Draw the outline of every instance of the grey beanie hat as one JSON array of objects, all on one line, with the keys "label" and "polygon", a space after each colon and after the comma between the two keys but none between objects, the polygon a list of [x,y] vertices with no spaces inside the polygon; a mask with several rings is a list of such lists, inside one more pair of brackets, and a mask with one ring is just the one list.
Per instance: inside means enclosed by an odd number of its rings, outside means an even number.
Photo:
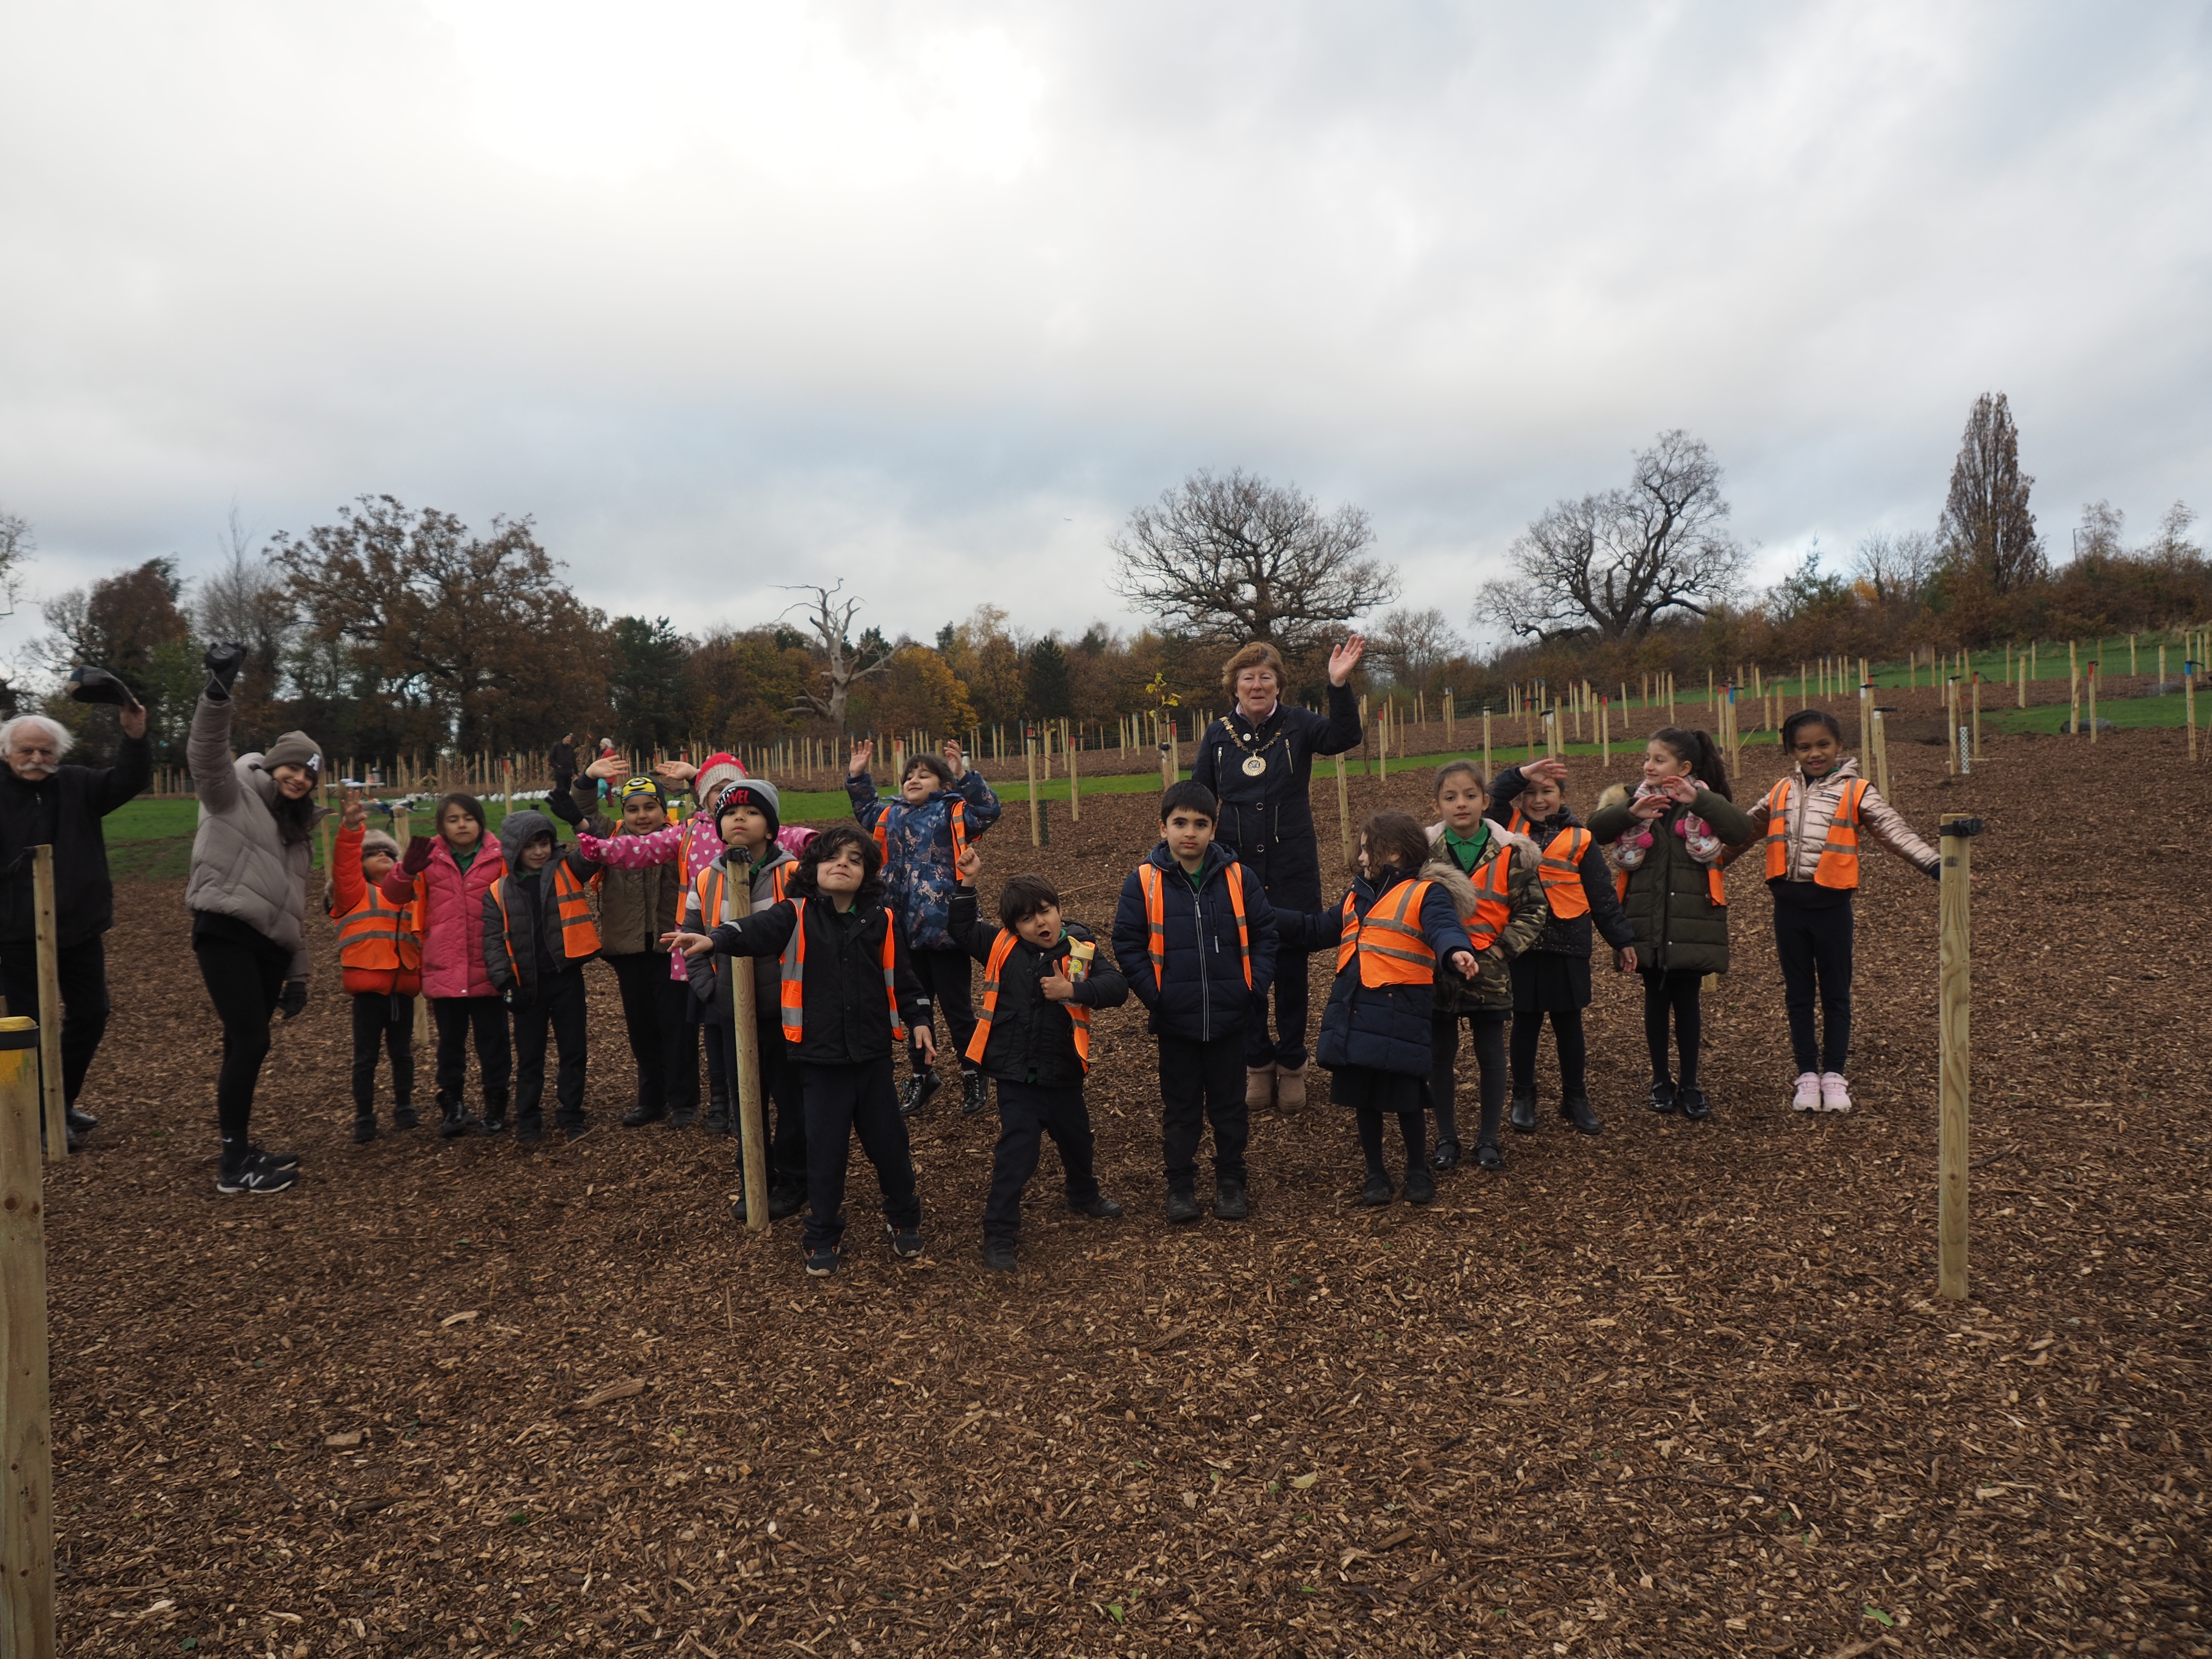
[{"label": "grey beanie hat", "polygon": [[272,770],[278,766],[289,764],[301,767],[312,775],[319,775],[322,762],[319,745],[304,732],[294,731],[283,734],[264,752],[262,763],[264,769]]},{"label": "grey beanie hat", "polygon": [[781,830],[779,792],[774,784],[757,777],[744,777],[726,785],[715,799],[714,813],[718,832],[720,817],[732,805],[750,805],[762,811],[767,818],[769,838],[774,842]]},{"label": "grey beanie hat", "polygon": [[395,836],[382,830],[371,829],[363,831],[361,852],[363,856],[380,852],[396,860],[403,855]]}]

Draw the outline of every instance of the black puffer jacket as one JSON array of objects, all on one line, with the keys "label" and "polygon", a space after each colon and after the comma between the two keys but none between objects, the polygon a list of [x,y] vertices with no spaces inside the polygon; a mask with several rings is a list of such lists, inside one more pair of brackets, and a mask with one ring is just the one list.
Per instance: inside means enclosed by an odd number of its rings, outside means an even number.
[{"label": "black puffer jacket", "polygon": [[[1075,982],[1073,1003],[1091,1009],[1121,1006],[1128,998],[1127,983],[1093,933],[1079,923],[1063,922],[1063,939],[1048,950],[1018,938],[1002,969],[998,995],[981,1062],[984,1073],[995,1079],[1048,1088],[1079,1087],[1086,1075],[1074,1043],[1074,1027],[1068,1004],[1051,1001],[1042,995],[1042,981],[1067,955],[1069,937],[1098,945],[1086,977]],[[979,920],[975,890],[956,887],[950,910],[948,929],[953,939],[979,963],[986,964],[1003,931],[998,924]]]},{"label": "black puffer jacket", "polygon": [[[848,1066],[883,1060],[894,1053],[894,1036],[882,960],[885,929],[893,938],[893,987],[902,1021],[909,1030],[929,1021],[932,1006],[912,970],[905,929],[879,900],[858,902],[852,911],[838,915],[830,901],[816,896],[805,899],[805,965],[802,982],[803,1039],[786,1052],[801,1064]],[[789,943],[801,912],[797,902],[788,898],[739,921],[718,925],[711,932],[716,951],[735,957],[778,957]]]},{"label": "black puffer jacket", "polygon": [[498,838],[507,870],[486,892],[483,903],[483,955],[487,973],[495,989],[527,1002],[538,997],[544,974],[571,972],[581,968],[592,956],[569,957],[556,896],[556,872],[565,868],[580,886],[589,888],[597,868],[575,847],[556,844],[555,854],[534,876],[523,874],[521,852],[536,836],[554,835],[553,823],[543,813],[526,810],[511,812],[502,822]]},{"label": "black puffer jacket", "polygon": [[[48,780],[28,783],[0,762],[0,864],[6,864],[36,844],[53,845],[57,940],[63,948],[92,939],[112,927],[112,885],[106,861],[101,819],[148,788],[153,773],[149,739],[122,738],[115,766],[100,769],[63,764]],[[0,884],[0,945],[30,945],[35,939],[32,871],[28,859]]]},{"label": "black puffer jacket", "polygon": [[[1531,951],[1589,958],[1593,953],[1593,931],[1616,951],[1633,944],[1635,936],[1616,895],[1613,875],[1594,835],[1578,866],[1589,910],[1583,916],[1561,917],[1553,906]],[[1527,836],[1541,854],[1563,831],[1584,826],[1570,808],[1543,820],[1527,819],[1513,804],[1526,787],[1519,767],[1509,767],[1498,774],[1490,787],[1492,804],[1486,816],[1503,827]]]}]

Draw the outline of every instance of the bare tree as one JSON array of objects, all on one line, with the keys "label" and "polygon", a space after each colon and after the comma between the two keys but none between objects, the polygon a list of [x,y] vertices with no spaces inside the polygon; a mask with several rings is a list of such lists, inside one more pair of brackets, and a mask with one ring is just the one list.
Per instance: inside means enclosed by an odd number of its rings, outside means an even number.
[{"label": "bare tree", "polygon": [[2094,558],[2110,558],[2124,553],[2124,513],[2103,500],[2084,505],[2081,524],[2073,531],[2071,538],[2072,557],[2077,561],[2086,556]]},{"label": "bare tree", "polygon": [[1637,454],[1629,486],[1555,504],[1516,539],[1508,554],[1519,574],[1484,586],[1475,616],[1501,623],[1515,634],[1544,641],[1594,630],[1605,641],[1641,636],[1670,611],[1701,615],[1738,591],[1745,550],[1726,531],[1729,506],[1720,495],[1721,469],[1705,443],[1676,428],[1660,434],[1653,447]]},{"label": "bare tree", "polygon": [[2045,574],[2045,553],[2028,502],[2033,478],[2019,471],[2017,430],[2004,393],[1983,393],[1970,412],[1937,533],[1948,566],[1976,577],[2001,594],[2028,586]]},{"label": "bare tree", "polygon": [[822,660],[820,680],[825,690],[803,691],[790,712],[818,715],[842,732],[847,705],[851,691],[864,679],[885,672],[896,652],[874,629],[865,634],[857,647],[850,640],[851,622],[864,602],[859,596],[838,597],[843,578],[832,586],[809,585],[785,589],[808,592],[814,597],[789,607],[783,615],[799,611],[804,625],[815,635]]},{"label": "bare tree", "polygon": [[1363,555],[1375,537],[1364,512],[1347,504],[1328,514],[1295,486],[1277,486],[1238,470],[1222,478],[1201,470],[1162,495],[1157,504],[1132,511],[1126,530],[1109,544],[1118,561],[1114,589],[1159,619],[1166,629],[1219,644],[1267,641],[1294,658],[1322,642],[1336,629],[1397,596],[1396,569]]},{"label": "bare tree", "polygon": [[219,542],[223,561],[216,572],[203,580],[192,616],[199,631],[205,640],[242,642],[249,647],[249,671],[254,684],[272,688],[296,632],[297,610],[283,573],[260,550],[258,534],[245,523],[234,502]]},{"label": "bare tree", "polygon": [[1465,648],[1463,641],[1450,626],[1443,610],[1431,607],[1420,610],[1400,609],[1387,614],[1368,635],[1368,653],[1388,673],[1394,684],[1408,684],[1419,681]]},{"label": "bare tree", "polygon": [[37,544],[30,523],[21,516],[0,511],[0,615],[13,614],[19,595],[23,570]]},{"label": "bare tree", "polygon": [[1934,538],[1924,532],[1876,532],[1864,538],[1855,550],[1851,566],[1856,580],[1869,592],[1876,603],[1884,606],[1918,605],[1938,565],[1937,550]]}]

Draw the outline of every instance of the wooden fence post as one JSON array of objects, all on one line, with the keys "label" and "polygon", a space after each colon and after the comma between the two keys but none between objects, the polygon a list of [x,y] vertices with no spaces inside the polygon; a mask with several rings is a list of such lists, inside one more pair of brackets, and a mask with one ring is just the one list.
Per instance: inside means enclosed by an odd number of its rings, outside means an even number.
[{"label": "wooden fence post", "polygon": [[1079,823],[1079,741],[1067,748],[1066,755],[1071,823]]},{"label": "wooden fence post", "polygon": [[1340,752],[1334,757],[1336,778],[1344,868],[1349,870],[1352,867],[1353,857],[1352,830],[1350,823],[1347,779],[1344,757]]},{"label": "wooden fence post", "polygon": [[[0,1651],[13,1659],[53,1659],[55,1652],[51,1432],[43,1176],[38,1146],[40,1023],[21,1016],[0,1019]],[[58,1139],[52,1151],[65,1156]]]},{"label": "wooden fence post", "polygon": [[2195,664],[2193,659],[2185,661],[2184,679],[2185,715],[2187,737],[2187,757],[2193,763],[2197,757],[2197,744],[2194,706]]},{"label": "wooden fence post", "polygon": [[[734,1091],[737,1097],[746,1229],[750,1232],[763,1232],[769,1225],[767,1185],[768,1151],[759,1061],[757,1018],[757,983],[751,958],[732,957],[724,965],[721,976],[726,984],[724,1006],[730,1017],[735,1061]],[[734,921],[751,915],[751,867],[749,860],[725,872],[721,921]]]},{"label": "wooden fence post", "polygon": [[47,1157],[58,1160],[68,1154],[60,1042],[63,1012],[58,981],[58,948],[52,847],[41,844],[33,849],[33,898],[36,966],[39,1003],[36,1022]]},{"label": "wooden fence post", "polygon": [[1483,788],[1487,793],[1493,773],[1492,749],[1492,710],[1486,705],[1483,714]]},{"label": "wooden fence post", "polygon": [[1601,769],[1610,770],[1610,738],[1609,721],[1610,701],[1601,697],[1599,708],[1599,733],[1601,755]]},{"label": "wooden fence post", "polygon": [[1943,814],[1941,822],[1939,986],[1940,1074],[1939,1097],[1939,1293],[1944,1300],[1964,1300],[1968,1293],[1969,1148],[1971,965],[1971,842],[1982,830],[1981,819],[1961,814]]},{"label": "wooden fence post", "polygon": [[1030,823],[1033,848],[1042,846],[1038,793],[1038,769],[1036,747],[1034,738],[1025,732],[1024,738]]},{"label": "wooden fence post", "polygon": [[1974,759],[1980,760],[1983,754],[1981,728],[1981,675],[1976,671],[1972,678],[1972,750]]}]

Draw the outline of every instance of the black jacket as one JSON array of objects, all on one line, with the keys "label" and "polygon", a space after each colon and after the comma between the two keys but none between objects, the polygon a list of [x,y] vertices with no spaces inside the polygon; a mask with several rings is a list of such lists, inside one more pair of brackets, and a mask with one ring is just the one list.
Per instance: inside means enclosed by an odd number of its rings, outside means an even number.
[{"label": "black jacket", "polygon": [[[930,1021],[931,1006],[912,969],[905,930],[880,902],[860,903],[841,916],[829,900],[817,896],[805,900],[805,968],[802,983],[803,1035],[799,1044],[787,1044],[786,1054],[803,1065],[850,1066],[878,1060],[894,1054],[894,1036],[882,965],[884,930],[889,927],[894,941],[893,981],[902,1020],[909,1030]],[[711,930],[716,951],[735,957],[779,957],[791,939],[799,910],[794,900],[786,899],[737,922],[722,924]]]},{"label": "black jacket", "polygon": [[[1589,957],[1593,954],[1593,929],[1615,951],[1634,944],[1634,931],[1619,902],[1613,873],[1594,836],[1578,866],[1590,911],[1583,916],[1562,918],[1553,908],[1535,942],[1529,948],[1532,951]],[[1485,816],[1500,824],[1512,827],[1516,802],[1525,787],[1521,769],[1510,766],[1499,773],[1490,787],[1492,804]],[[1585,827],[1571,810],[1562,807],[1561,812],[1545,821],[1527,820],[1519,827],[1542,853],[1563,830]]]},{"label": "black jacket", "polygon": [[[1364,735],[1356,698],[1348,687],[1330,686],[1327,717],[1285,702],[1256,729],[1235,710],[1212,723],[1200,739],[1192,766],[1192,779],[1213,792],[1221,803],[1218,836],[1248,868],[1279,906],[1309,910],[1319,908],[1321,899],[1319,855],[1310,799],[1310,779],[1315,757],[1336,755],[1358,746]],[[1258,777],[1245,775],[1243,763],[1255,754],[1267,763]]]},{"label": "black jacket", "polygon": [[[1241,1032],[1263,1002],[1274,980],[1278,947],[1275,911],[1260,884],[1218,840],[1208,847],[1196,890],[1162,841],[1146,860],[1163,873],[1164,985],[1156,976],[1150,952],[1150,927],[1139,872],[1133,872],[1124,883],[1113,926],[1113,949],[1132,992],[1150,1012],[1149,1030],[1204,1042]],[[1243,882],[1250,975],[1249,990],[1229,884],[1233,878]]]},{"label": "black jacket", "polygon": [[[1073,1042],[1074,1026],[1066,1004],[1053,1002],[1042,994],[1042,980],[1068,952],[1066,937],[1048,951],[1018,938],[1002,970],[997,1000],[981,1066],[993,1078],[1048,1088],[1081,1087],[1086,1073]],[[987,963],[1002,931],[997,923],[978,920],[975,890],[957,887],[950,908],[948,932],[980,963]],[[1091,1009],[1120,1006],[1127,1000],[1128,986],[1103,945],[1095,953],[1087,976],[1075,983],[1073,1003]],[[1079,923],[1063,922],[1065,935],[1097,944],[1095,934]]]},{"label": "black jacket", "polygon": [[[64,947],[85,942],[112,926],[112,888],[106,854],[101,819],[148,788],[153,776],[150,740],[120,738],[117,764],[102,769],[64,764],[42,783],[28,783],[0,762],[0,867],[41,842],[53,845],[58,944]],[[31,861],[27,857],[0,889],[0,945],[30,945],[36,938]]]},{"label": "black jacket", "polygon": [[552,826],[544,816],[532,810],[510,812],[498,833],[507,870],[483,896],[483,954],[487,972],[495,988],[526,1002],[536,999],[547,975],[576,971],[592,957],[568,957],[555,892],[556,872],[565,866],[580,884],[588,884],[597,868],[574,847],[556,845],[556,854],[533,875],[524,875],[520,857],[527,842],[538,834],[550,834]]}]

